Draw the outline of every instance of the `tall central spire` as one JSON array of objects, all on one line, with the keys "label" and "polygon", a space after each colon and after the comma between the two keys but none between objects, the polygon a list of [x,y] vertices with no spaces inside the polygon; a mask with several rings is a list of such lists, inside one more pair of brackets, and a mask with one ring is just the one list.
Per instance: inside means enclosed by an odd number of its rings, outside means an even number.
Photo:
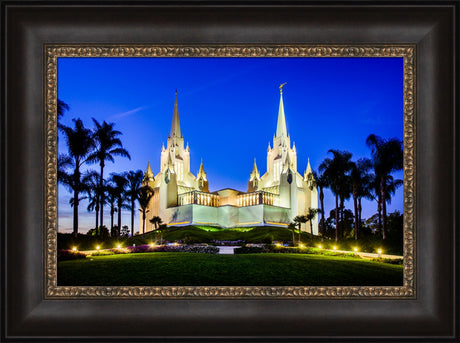
[{"label": "tall central spire", "polygon": [[177,93],[177,89],[175,92],[175,100],[174,107],[172,124],[171,128],[170,137],[181,137],[180,125],[179,118],[178,110]]},{"label": "tall central spire", "polygon": [[283,99],[282,95],[283,93],[283,86],[287,83],[284,83],[280,85],[280,100],[278,118],[277,124],[276,137],[287,137],[287,133],[285,117]]}]

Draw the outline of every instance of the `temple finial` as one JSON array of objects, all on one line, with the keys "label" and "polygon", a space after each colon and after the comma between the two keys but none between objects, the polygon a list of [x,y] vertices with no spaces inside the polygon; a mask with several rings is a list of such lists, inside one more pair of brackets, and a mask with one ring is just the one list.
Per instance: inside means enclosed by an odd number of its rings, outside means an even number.
[{"label": "temple finial", "polygon": [[287,84],[287,82],[280,84],[279,89],[280,89],[280,93],[282,96],[283,92],[283,86]]}]

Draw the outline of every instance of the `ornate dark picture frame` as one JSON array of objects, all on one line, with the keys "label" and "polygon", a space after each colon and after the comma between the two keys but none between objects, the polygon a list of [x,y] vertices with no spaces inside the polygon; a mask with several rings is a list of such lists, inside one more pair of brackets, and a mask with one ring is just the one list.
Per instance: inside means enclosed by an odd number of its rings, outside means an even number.
[{"label": "ornate dark picture frame", "polygon": [[[458,152],[455,148],[458,125],[455,110],[456,39],[458,2],[441,1],[417,5],[411,2],[394,4],[390,3],[278,2],[255,3],[231,2],[138,2],[134,4],[85,2],[57,4],[51,1],[25,3],[13,1],[2,1],[2,119],[1,123],[2,299],[2,340],[54,340],[157,341],[177,340],[342,341],[409,340],[458,341],[456,273],[458,269],[455,230],[458,226]],[[110,52],[119,55],[145,53],[200,54],[199,47],[208,47],[207,53],[227,54],[296,53],[299,47],[312,54],[344,53],[353,56],[369,53],[402,54],[410,61],[404,76],[413,81],[405,91],[405,196],[404,211],[412,220],[405,220],[405,284],[399,289],[382,288],[366,289],[341,287],[334,290],[290,287],[283,290],[271,287],[233,289],[172,287],[168,289],[92,288],[60,288],[55,284],[56,196],[55,96],[53,92],[53,58],[66,53],[99,55]]]},{"label": "ornate dark picture frame", "polygon": [[[373,45],[345,46],[323,45],[241,45],[219,46],[205,45],[161,46],[138,45],[86,46],[82,45],[70,46],[46,46],[46,55],[46,89],[45,96],[47,125],[46,170],[46,197],[48,205],[46,209],[46,298],[73,297],[113,297],[194,298],[198,297],[227,298],[246,297],[281,298],[302,298],[321,297],[336,298],[371,297],[415,298],[415,203],[416,199],[415,188],[415,154],[416,150],[415,137],[416,126],[415,121],[416,53],[414,45],[403,46]],[[98,57],[211,57],[215,58],[224,57],[238,58],[243,57],[298,57],[349,57],[353,58],[372,57],[401,57],[404,61],[404,140],[404,273],[402,286],[360,286],[297,287],[242,286],[238,287],[212,286],[201,286],[187,287],[175,285],[167,286],[145,286],[141,287],[131,286],[104,287],[100,286],[58,286],[57,281],[57,177],[57,72],[58,59],[67,57],[93,58]]]}]

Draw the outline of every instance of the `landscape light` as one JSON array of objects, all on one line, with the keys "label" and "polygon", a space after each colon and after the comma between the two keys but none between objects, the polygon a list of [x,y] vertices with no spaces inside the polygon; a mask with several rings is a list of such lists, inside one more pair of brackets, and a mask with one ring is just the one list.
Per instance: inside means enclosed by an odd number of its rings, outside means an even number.
[{"label": "landscape light", "polygon": [[306,246],[303,244],[299,244],[299,245],[300,248],[304,248]]},{"label": "landscape light", "polygon": [[119,250],[121,247],[121,245],[119,243],[117,247]]},{"label": "landscape light", "polygon": [[322,245],[321,244],[317,246],[319,247],[317,248],[322,249]]},{"label": "landscape light", "polygon": [[151,243],[150,246],[153,247],[156,245],[153,243]]},{"label": "landscape light", "polygon": [[381,249],[378,249],[378,253],[379,255],[383,252],[382,251]]},{"label": "landscape light", "polygon": [[337,247],[335,246],[333,246],[333,250],[337,250]]},{"label": "landscape light", "polygon": [[72,251],[76,251],[77,249],[78,248],[74,247],[73,246]]},{"label": "landscape light", "polygon": [[100,246],[97,246],[96,249],[99,250],[100,248]]},{"label": "landscape light", "polygon": [[355,252],[358,252],[358,248],[356,246],[354,249]]},{"label": "landscape light", "polygon": [[279,243],[276,243],[277,248],[278,247],[279,247],[283,246]]}]

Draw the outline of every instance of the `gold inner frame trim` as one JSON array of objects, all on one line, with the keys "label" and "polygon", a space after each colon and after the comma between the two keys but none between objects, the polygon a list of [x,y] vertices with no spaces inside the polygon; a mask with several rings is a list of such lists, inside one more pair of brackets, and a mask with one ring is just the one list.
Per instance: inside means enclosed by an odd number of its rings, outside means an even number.
[{"label": "gold inner frame trim", "polygon": [[[72,45],[44,45],[45,61],[44,69],[45,77],[45,121],[46,125],[45,168],[45,197],[46,201],[45,216],[45,282],[44,293],[46,299],[81,298],[149,298],[157,299],[242,298],[298,299],[317,298],[340,299],[349,298],[416,299],[416,262],[415,258],[416,236],[415,223],[416,179],[416,119],[416,50],[414,44],[400,45],[329,45],[323,44],[307,45],[303,44],[277,45],[262,45]],[[400,57],[404,59],[404,167],[403,171],[404,177],[404,249],[403,286],[330,286],[326,287],[308,286],[252,286],[222,287],[196,286],[192,287],[180,286],[151,286],[145,287],[123,286],[104,287],[96,286],[57,286],[57,279],[57,59],[67,57],[248,57],[320,57]]]}]

